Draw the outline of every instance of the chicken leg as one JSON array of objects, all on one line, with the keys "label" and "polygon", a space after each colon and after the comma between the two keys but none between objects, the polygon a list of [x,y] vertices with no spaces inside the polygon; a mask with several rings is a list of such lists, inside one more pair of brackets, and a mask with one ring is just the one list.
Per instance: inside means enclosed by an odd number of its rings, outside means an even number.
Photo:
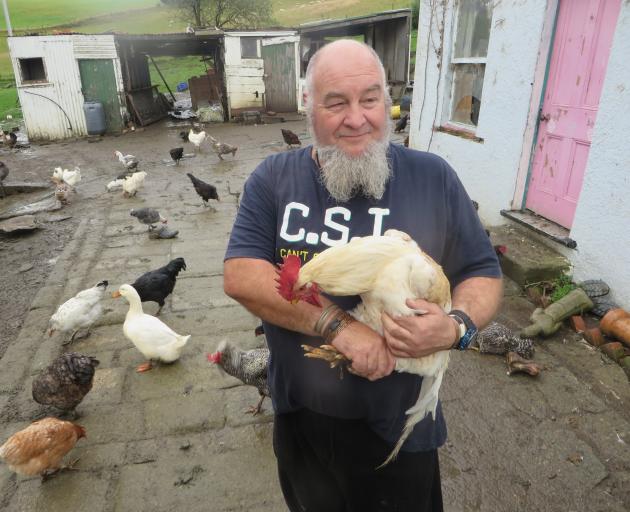
[{"label": "chicken leg", "polygon": [[46,481],[53,476],[64,470],[77,470],[73,467],[81,458],[77,458],[66,465],[62,465],[55,469],[50,469],[44,470],[41,474],[41,479],[42,483]]},{"label": "chicken leg", "polygon": [[149,371],[153,369],[153,365],[152,361],[148,361],[136,367],[136,372],[141,373],[143,373]]},{"label": "chicken leg", "polygon": [[322,345],[319,347],[314,347],[309,345],[303,344],[302,347],[306,353],[304,355],[309,358],[317,358],[325,360],[329,363],[331,368],[334,368],[342,364],[349,363],[350,361],[347,357],[342,354],[332,345]]},{"label": "chicken leg", "polygon": [[265,398],[265,395],[261,394],[260,399],[257,404],[256,406],[250,406],[246,411],[246,413],[251,414],[254,416],[258,415],[261,412],[262,404]]}]

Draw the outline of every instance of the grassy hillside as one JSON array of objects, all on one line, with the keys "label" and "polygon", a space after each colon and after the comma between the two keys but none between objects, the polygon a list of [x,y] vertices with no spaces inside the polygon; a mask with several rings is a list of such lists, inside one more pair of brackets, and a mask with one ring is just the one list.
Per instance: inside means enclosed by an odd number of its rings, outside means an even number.
[{"label": "grassy hillside", "polygon": [[[86,33],[116,32],[123,33],[143,33],[182,32],[187,24],[174,11],[165,7],[156,0],[8,0],[12,26],[16,35],[31,32],[47,33],[56,30],[64,30]],[[273,0],[275,23],[280,26],[295,26],[308,21],[355,16],[410,6],[410,0]],[[0,118],[7,114],[18,115],[20,109],[16,109],[17,93],[11,86],[13,71],[9,58],[6,32],[0,32]],[[171,88],[190,75],[204,73],[204,66],[196,57],[182,59],[160,58],[158,62]],[[152,80],[161,85],[159,77],[151,65]],[[0,31],[5,29],[4,17],[0,15]],[[412,50],[415,50],[415,32],[412,37]]]}]

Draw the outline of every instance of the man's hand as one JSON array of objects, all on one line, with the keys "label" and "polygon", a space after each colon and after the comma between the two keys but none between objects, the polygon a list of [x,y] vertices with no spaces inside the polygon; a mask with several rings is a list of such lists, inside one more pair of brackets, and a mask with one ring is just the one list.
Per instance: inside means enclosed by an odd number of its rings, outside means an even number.
[{"label": "man's hand", "polygon": [[440,350],[448,350],[454,343],[459,334],[456,322],[445,313],[438,305],[419,299],[408,299],[405,304],[410,308],[421,311],[426,311],[425,314],[413,316],[402,316],[394,318],[384,313],[382,319],[385,340],[392,354],[397,357],[414,358],[426,356]]},{"label": "man's hand", "polygon": [[334,338],[332,345],[343,354],[352,361],[351,372],[373,381],[389,375],[395,368],[395,359],[387,347],[384,338],[361,322],[353,321]]}]

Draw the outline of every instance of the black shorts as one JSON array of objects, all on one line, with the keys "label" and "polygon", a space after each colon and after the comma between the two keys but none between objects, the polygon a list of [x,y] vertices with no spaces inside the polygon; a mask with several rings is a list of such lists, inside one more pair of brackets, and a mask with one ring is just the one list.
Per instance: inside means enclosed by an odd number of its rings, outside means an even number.
[{"label": "black shorts", "polygon": [[392,447],[371,430],[363,421],[338,419],[305,410],[275,416],[273,442],[278,464],[279,479],[284,497],[291,512],[439,512],[443,511],[439,466],[437,450],[425,452],[400,452],[395,460],[383,468],[376,469],[388,456]]}]

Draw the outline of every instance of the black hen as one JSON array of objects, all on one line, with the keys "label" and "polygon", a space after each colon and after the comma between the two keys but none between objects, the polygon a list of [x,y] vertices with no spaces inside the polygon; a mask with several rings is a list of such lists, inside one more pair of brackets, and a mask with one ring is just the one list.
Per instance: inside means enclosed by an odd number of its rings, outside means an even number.
[{"label": "black hen", "polygon": [[205,182],[197,178],[193,175],[191,173],[187,173],[187,175],[190,179],[198,195],[202,198],[204,202],[204,206],[206,206],[209,199],[214,199],[220,201],[217,191],[216,187]]},{"label": "black hen", "polygon": [[179,134],[179,137],[185,142],[189,142],[188,134],[189,133],[185,131],[181,131]]},{"label": "black hen", "polygon": [[301,142],[298,137],[295,133],[287,129],[281,129],[282,134],[285,142],[289,147],[290,148],[294,145],[300,145],[301,147]]},{"label": "black hen", "polygon": [[404,131],[407,125],[409,117],[409,113],[407,113],[403,116],[402,116],[396,124],[394,132],[398,133]]},{"label": "black hen", "polygon": [[95,369],[99,365],[99,361],[93,357],[73,352],[64,354],[55,359],[32,383],[32,395],[35,401],[43,405],[51,405],[64,411],[73,412],[76,417],[75,409],[92,387]]},{"label": "black hen", "polygon": [[256,387],[260,395],[260,399],[257,405],[252,407],[248,411],[255,415],[259,413],[265,397],[270,395],[267,378],[267,370],[269,358],[269,352],[268,348],[259,348],[246,351],[240,350],[228,344],[227,340],[223,340],[219,345],[216,352],[207,356],[209,361],[218,365],[228,374],[242,381],[244,384]]},{"label": "black hen", "polygon": [[164,304],[166,297],[171,294],[174,288],[178,274],[182,269],[186,271],[186,264],[184,258],[179,257],[172,260],[166,265],[155,270],[147,272],[139,277],[132,285],[138,293],[142,302],[152,301],[157,302],[160,306],[156,314],[158,316]]},{"label": "black hen", "polygon": [[175,161],[176,165],[178,165],[180,160],[182,159],[184,151],[184,147],[179,147],[170,150],[170,154],[171,158]]}]

